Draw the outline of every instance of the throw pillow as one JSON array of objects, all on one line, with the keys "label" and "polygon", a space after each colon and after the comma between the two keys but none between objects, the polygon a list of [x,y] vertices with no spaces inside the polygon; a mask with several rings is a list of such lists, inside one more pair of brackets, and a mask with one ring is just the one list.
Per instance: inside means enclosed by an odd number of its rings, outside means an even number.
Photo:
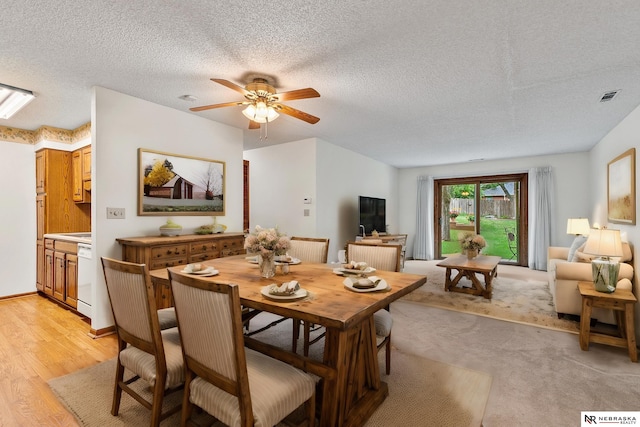
[{"label": "throw pillow", "polygon": [[586,243],[587,237],[588,236],[579,235],[577,236],[576,236],[569,250],[567,261],[572,262],[577,262],[577,259],[574,259],[575,254],[578,249]]}]

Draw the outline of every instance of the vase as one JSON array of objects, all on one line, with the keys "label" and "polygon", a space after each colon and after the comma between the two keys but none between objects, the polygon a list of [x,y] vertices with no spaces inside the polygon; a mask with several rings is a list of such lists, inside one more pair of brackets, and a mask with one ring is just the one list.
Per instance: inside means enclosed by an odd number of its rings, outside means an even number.
[{"label": "vase", "polygon": [[264,278],[271,278],[275,276],[275,268],[274,251],[269,251],[271,252],[261,253],[260,258],[261,262],[259,264],[261,276]]},{"label": "vase", "polygon": [[471,260],[472,259],[478,256],[479,253],[477,249],[468,249],[466,250],[467,256],[467,258]]}]

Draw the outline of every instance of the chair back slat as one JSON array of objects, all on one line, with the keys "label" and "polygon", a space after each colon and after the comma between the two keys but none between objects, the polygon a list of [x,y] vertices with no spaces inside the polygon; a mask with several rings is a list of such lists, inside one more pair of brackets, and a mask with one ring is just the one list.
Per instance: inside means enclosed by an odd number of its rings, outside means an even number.
[{"label": "chair back slat", "polygon": [[400,271],[401,267],[400,259],[402,247],[401,245],[385,244],[375,244],[356,242],[349,242],[347,245],[347,258],[349,261],[366,262],[368,266],[372,267],[378,270],[389,271]]},{"label": "chair back slat", "polygon": [[290,239],[291,247],[288,252],[292,257],[297,258],[304,262],[323,263],[327,262],[329,243],[329,239],[321,238],[313,238],[293,237]]},{"label": "chair back slat", "polygon": [[[246,359],[244,348],[240,300],[237,285],[211,282],[207,282],[171,271],[169,271],[181,340],[187,367],[220,388],[237,396],[243,386],[240,382],[246,378]],[[191,361],[197,362],[195,367]]]},{"label": "chair back slat", "polygon": [[132,336],[147,342],[153,342],[152,319],[151,313],[155,311],[155,299],[149,297],[149,290],[146,278],[144,265],[135,264],[103,258],[103,269],[109,297],[116,326]]}]

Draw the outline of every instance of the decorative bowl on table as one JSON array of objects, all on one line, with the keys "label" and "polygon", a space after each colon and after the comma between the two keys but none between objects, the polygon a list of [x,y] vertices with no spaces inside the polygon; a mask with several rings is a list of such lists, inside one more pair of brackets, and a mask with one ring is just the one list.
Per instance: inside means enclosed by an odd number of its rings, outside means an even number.
[{"label": "decorative bowl on table", "polygon": [[182,230],[182,226],[174,222],[170,219],[165,224],[160,227],[159,226],[160,234],[163,236],[177,236],[181,234]]}]

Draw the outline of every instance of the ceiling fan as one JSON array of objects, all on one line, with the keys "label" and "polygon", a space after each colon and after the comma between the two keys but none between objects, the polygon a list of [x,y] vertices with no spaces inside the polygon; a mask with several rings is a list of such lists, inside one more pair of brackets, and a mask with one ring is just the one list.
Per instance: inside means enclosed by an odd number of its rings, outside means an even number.
[{"label": "ceiling fan", "polygon": [[312,115],[280,103],[283,101],[289,101],[309,98],[320,97],[320,95],[315,89],[311,88],[300,89],[281,93],[277,93],[273,85],[265,78],[253,78],[252,82],[247,84],[244,88],[228,80],[211,78],[211,80],[238,92],[242,94],[247,100],[241,101],[222,103],[190,108],[190,110],[195,112],[224,107],[237,106],[243,105],[247,107],[241,112],[250,120],[248,129],[259,129],[261,124],[268,124],[277,118],[281,112],[282,113],[301,120],[311,124],[317,123],[320,119]]}]

